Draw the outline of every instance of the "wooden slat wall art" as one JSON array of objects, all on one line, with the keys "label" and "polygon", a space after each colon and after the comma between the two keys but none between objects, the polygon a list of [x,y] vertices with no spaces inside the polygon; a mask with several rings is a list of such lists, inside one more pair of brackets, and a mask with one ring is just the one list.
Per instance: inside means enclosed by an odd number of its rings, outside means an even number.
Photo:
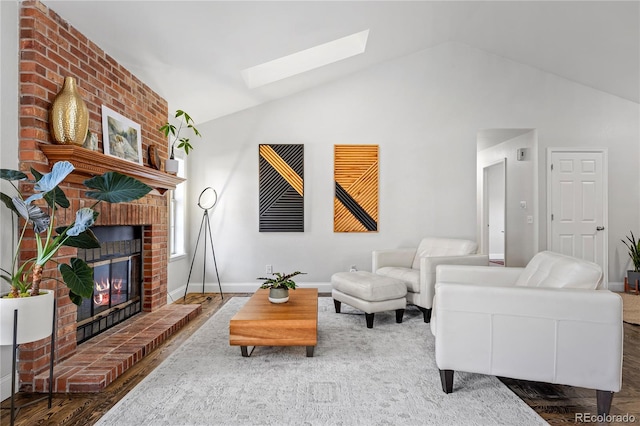
[{"label": "wooden slat wall art", "polygon": [[259,149],[259,232],[304,232],[304,184],[303,180],[304,162],[304,144],[260,144]]},{"label": "wooden slat wall art", "polygon": [[335,186],[334,209],[334,232],[377,232],[378,226],[378,194],[379,190],[378,171],[378,164],[379,152],[378,145],[334,145],[334,174]]}]

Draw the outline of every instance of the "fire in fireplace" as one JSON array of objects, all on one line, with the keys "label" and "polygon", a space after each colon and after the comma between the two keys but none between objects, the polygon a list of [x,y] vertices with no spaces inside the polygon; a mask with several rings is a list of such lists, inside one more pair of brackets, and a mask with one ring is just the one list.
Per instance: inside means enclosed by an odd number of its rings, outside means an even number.
[{"label": "fire in fireplace", "polygon": [[84,259],[94,270],[94,290],[92,298],[83,300],[82,305],[78,307],[77,326],[77,343],[81,343],[140,312],[141,308],[142,262],[142,227],[136,226],[106,226],[92,228],[101,243],[101,248],[78,250],[78,256]]}]

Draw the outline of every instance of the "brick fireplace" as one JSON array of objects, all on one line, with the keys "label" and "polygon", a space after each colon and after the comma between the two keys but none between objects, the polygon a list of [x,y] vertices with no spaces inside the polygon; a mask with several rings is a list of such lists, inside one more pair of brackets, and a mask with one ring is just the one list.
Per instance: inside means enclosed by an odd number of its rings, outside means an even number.
[{"label": "brick fireplace", "polygon": [[[167,102],[92,42],[39,1],[26,1],[21,3],[20,20],[20,105],[19,168],[27,172],[31,167],[42,172],[48,172],[52,163],[66,157],[70,161],[85,162],[76,168],[80,171],[61,184],[73,207],[60,213],[58,224],[67,224],[72,221],[77,209],[89,205],[90,201],[83,197],[84,186],[77,184],[91,174],[96,163],[99,170],[109,170],[113,168],[110,158],[102,154],[101,105],[105,105],[140,124],[144,154],[151,143],[156,145],[161,158],[167,158],[167,141],[157,129],[166,121],[168,114]],[[166,187],[156,186],[158,190],[135,202],[119,204],[99,204],[97,226],[128,225],[140,227],[143,253],[141,303],[143,312],[153,312],[166,305],[168,251],[168,221]],[[50,106],[66,76],[75,77],[80,92],[89,110],[90,118],[89,130],[99,136],[99,152],[80,150],[65,151],[67,146],[54,146],[49,130],[48,115]],[[56,290],[58,312],[55,359],[57,363],[69,358],[77,352],[76,334],[77,308],[68,298],[68,289],[52,280],[43,280],[42,287]],[[22,390],[32,390],[35,376],[47,369],[51,351],[49,339],[20,345],[19,376]],[[150,168],[147,156],[143,154],[144,164],[127,163],[117,158],[120,171],[140,177],[153,188],[156,178],[163,178],[164,173]],[[58,252],[58,257],[66,261],[78,254],[76,249],[65,247]],[[58,276],[56,265],[50,261],[43,276]],[[23,259],[31,257],[33,253],[25,251],[20,254]]]}]

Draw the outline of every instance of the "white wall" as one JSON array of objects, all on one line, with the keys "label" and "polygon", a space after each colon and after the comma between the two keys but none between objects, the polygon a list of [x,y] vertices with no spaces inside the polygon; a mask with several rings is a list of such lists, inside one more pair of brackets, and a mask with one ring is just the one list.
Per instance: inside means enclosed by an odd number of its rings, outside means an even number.
[{"label": "white wall", "polygon": [[[211,217],[218,264],[225,291],[240,283],[256,283],[255,278],[264,275],[266,263],[273,265],[275,271],[305,270],[302,282],[328,282],[332,273],[356,264],[359,269],[370,269],[372,249],[415,245],[425,235],[476,239],[476,131],[487,128],[537,128],[540,159],[548,146],[608,146],[612,165],[610,179],[611,266],[610,280],[621,281],[623,267],[615,259],[621,248],[620,238],[630,229],[637,227],[640,189],[637,174],[639,151],[638,105],[535,69],[458,43],[449,43],[385,63],[335,82],[198,126],[204,136],[203,141],[189,157],[189,177],[192,200],[206,186],[215,186],[221,198]],[[258,233],[258,147],[259,143],[301,143],[305,145],[305,233]],[[333,233],[333,144],[359,144],[380,144],[380,182],[379,233],[343,234]],[[545,210],[545,173],[539,172],[540,212]],[[192,208],[190,232],[194,242],[200,211]],[[547,231],[543,213],[538,233],[542,239]],[[214,282],[210,267],[207,280]],[[544,160],[538,167],[543,171]]]},{"label": "white wall", "polygon": [[[185,286],[189,271],[190,262],[191,260],[190,255],[185,255],[170,259],[168,270],[167,293],[167,303],[171,303],[183,297],[184,295]],[[191,284],[190,287],[191,291],[195,291],[195,287],[192,287],[195,280],[191,280]],[[203,270],[201,265],[199,271]],[[197,276],[201,277],[202,273]],[[200,279],[200,285],[202,282],[200,277]],[[187,245],[188,251],[190,249]]]},{"label": "white wall", "polygon": [[[0,26],[2,30],[0,34],[0,168],[17,169],[18,133],[18,24],[19,7],[17,1],[0,1]],[[9,269],[13,250],[12,242],[15,241],[15,229],[12,225],[11,214],[4,206],[0,205],[0,265],[5,269]],[[0,401],[11,396],[11,346],[0,346]],[[11,194],[12,189],[5,181],[0,181],[0,187],[4,193]],[[7,292],[9,288],[4,281],[0,280],[0,294]]]}]

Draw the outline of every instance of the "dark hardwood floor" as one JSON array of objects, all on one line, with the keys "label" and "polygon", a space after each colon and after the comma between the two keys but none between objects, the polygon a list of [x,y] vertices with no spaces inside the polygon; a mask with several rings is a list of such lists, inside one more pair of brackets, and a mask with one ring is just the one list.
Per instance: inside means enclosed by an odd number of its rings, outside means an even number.
[{"label": "dark hardwood floor", "polygon": [[[506,385],[551,425],[576,424],[576,413],[588,413],[592,415],[597,415],[595,390],[575,387],[502,378],[500,379]],[[624,323],[623,376],[622,390],[614,395],[611,411],[612,415],[629,415],[635,417],[635,423],[640,423],[640,326]],[[614,421],[607,424],[616,425],[629,425],[628,421]]]},{"label": "dark hardwood floor", "polygon": [[[54,394],[52,409],[48,409],[46,400],[21,409],[16,419],[16,425],[32,426],[39,425],[70,425],[85,426],[93,424],[186,340],[194,331],[208,320],[224,303],[234,296],[244,296],[246,294],[226,295],[224,301],[216,294],[189,294],[186,303],[202,303],[202,314],[188,324],[181,330],[119,378],[103,392],[96,394]],[[530,406],[551,425],[560,425],[575,424],[575,413],[596,413],[594,390],[509,379],[501,379],[507,386]],[[625,339],[623,377],[623,388],[613,399],[612,414],[629,414],[635,416],[635,421],[640,423],[640,327],[624,323]],[[20,405],[42,396],[20,393],[17,397],[16,403]],[[9,409],[3,409],[1,413],[0,424],[9,425]],[[9,400],[5,400],[1,407],[9,407]]]}]

